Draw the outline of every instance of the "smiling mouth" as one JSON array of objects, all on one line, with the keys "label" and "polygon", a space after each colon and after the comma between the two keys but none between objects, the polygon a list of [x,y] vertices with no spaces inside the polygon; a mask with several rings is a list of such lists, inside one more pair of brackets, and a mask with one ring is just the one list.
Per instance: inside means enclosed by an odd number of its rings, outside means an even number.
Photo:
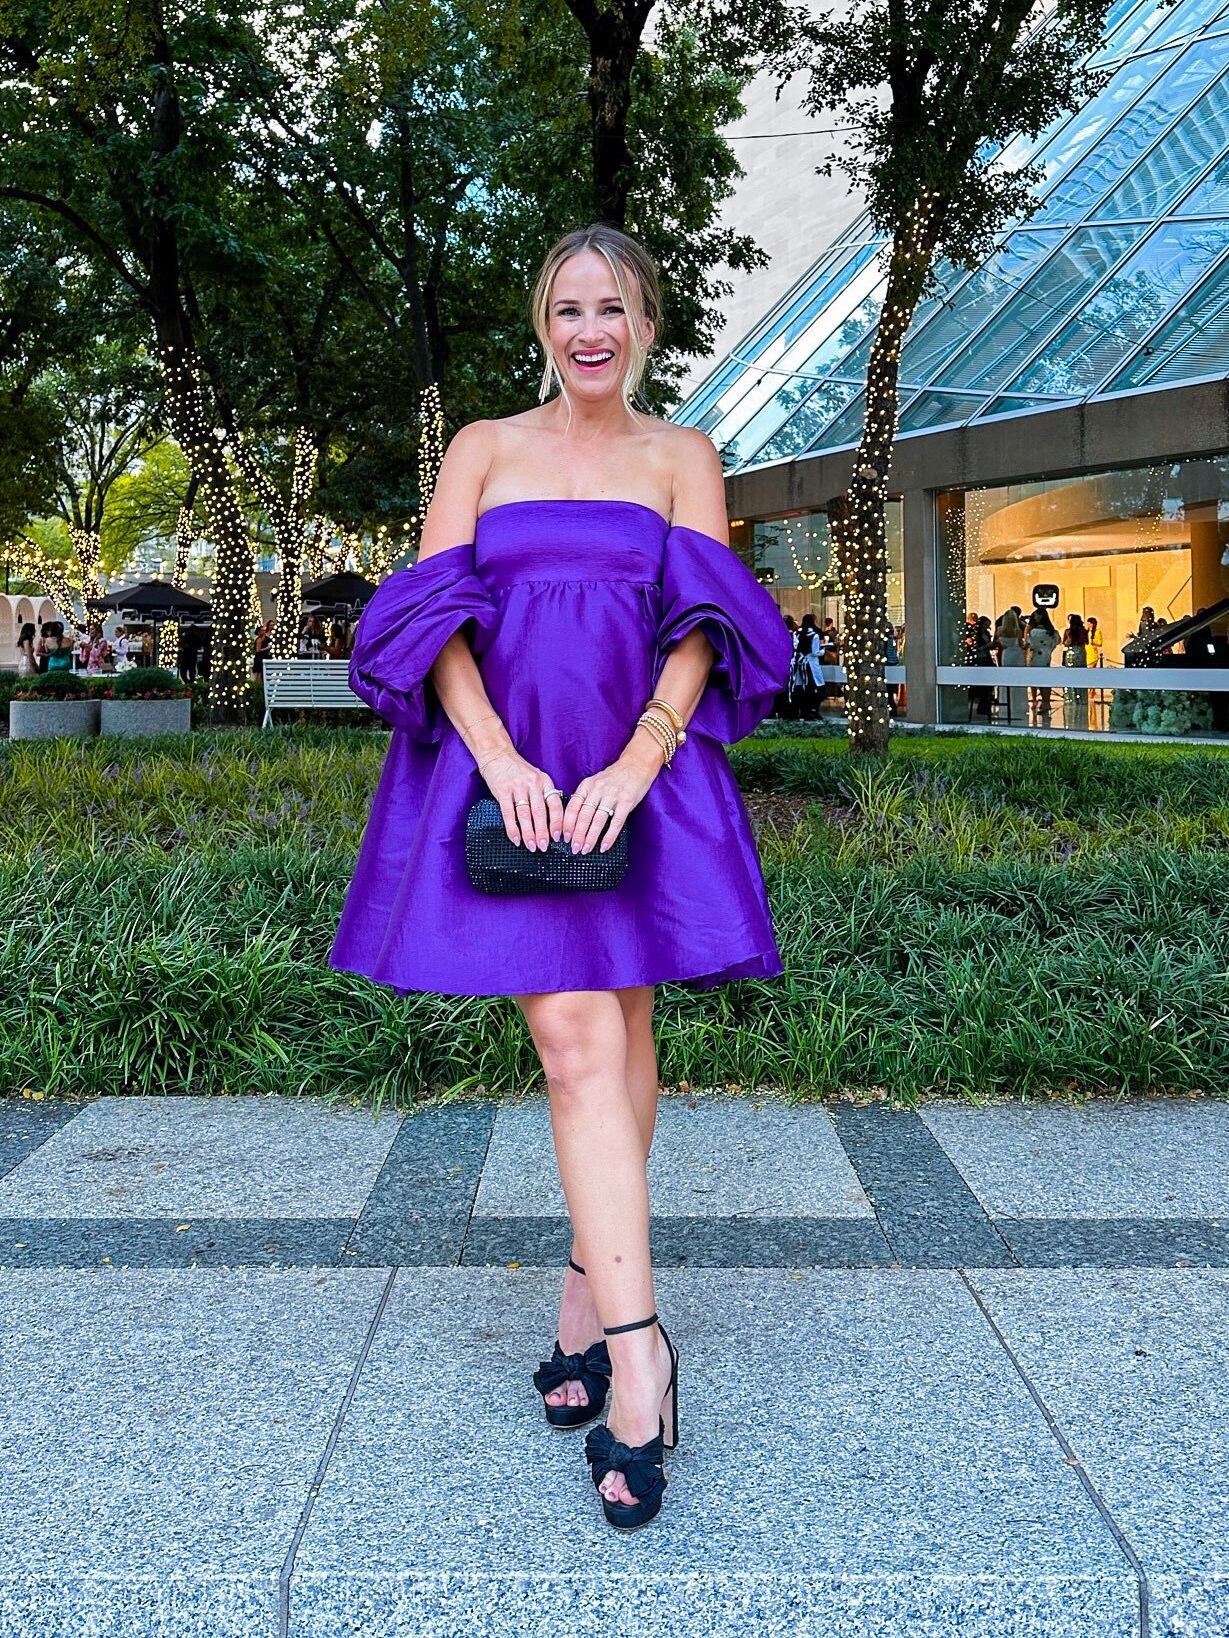
[{"label": "smiling mouth", "polygon": [[606,350],[596,350],[592,352],[578,352],[571,355],[574,362],[579,369],[586,372],[595,373],[605,368],[614,358],[613,352]]}]

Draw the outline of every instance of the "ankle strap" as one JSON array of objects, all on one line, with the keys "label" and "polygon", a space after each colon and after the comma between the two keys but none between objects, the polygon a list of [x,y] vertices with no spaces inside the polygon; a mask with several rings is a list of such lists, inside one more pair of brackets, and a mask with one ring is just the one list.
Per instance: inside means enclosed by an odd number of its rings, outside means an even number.
[{"label": "ankle strap", "polygon": [[608,1336],[632,1331],[656,1324],[658,1317],[655,1311],[648,1319],[612,1327],[603,1327],[604,1334]]},{"label": "ankle strap", "polygon": [[574,1271],[581,1275],[585,1275],[586,1271],[573,1260],[569,1257],[569,1267]]}]

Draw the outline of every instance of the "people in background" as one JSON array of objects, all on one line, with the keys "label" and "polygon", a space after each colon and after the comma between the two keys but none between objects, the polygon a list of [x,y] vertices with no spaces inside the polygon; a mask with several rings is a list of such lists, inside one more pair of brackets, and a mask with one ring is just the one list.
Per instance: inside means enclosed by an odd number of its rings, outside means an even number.
[{"label": "people in background", "polygon": [[327,657],[332,660],[341,660],[346,658],[347,650],[345,626],[340,622],[333,622],[330,627],[327,648]]},{"label": "people in background", "polygon": [[20,627],[17,638],[17,677],[29,677],[38,673],[34,653],[36,633],[36,628],[33,622],[25,622]]},{"label": "people in background", "polygon": [[49,622],[44,628],[47,646],[47,661],[46,670],[48,674],[58,672],[71,672],[73,668],[75,642],[67,636],[62,622]]},{"label": "people in background", "polygon": [[255,636],[253,656],[253,670],[256,676],[262,679],[265,660],[272,652],[274,621],[270,620],[258,627]]},{"label": "people in background", "polygon": [[1103,657],[1104,639],[1099,627],[1099,622],[1095,616],[1090,616],[1086,623],[1088,636],[1088,641],[1086,647],[1086,658],[1088,666],[1093,667],[1103,665]]},{"label": "people in background", "polygon": [[298,655],[302,658],[318,659],[325,657],[326,635],[323,623],[318,615],[311,613],[301,627],[298,642]]},{"label": "people in background", "polygon": [[[898,648],[896,629],[889,620],[885,631],[884,654],[884,666],[895,666],[900,664],[900,656]],[[899,685],[889,681],[886,686],[889,699],[889,710],[892,717],[898,717],[898,697]]]},{"label": "people in background", "polygon": [[[1037,607],[1029,617],[1026,634],[1026,663],[1031,666],[1051,666],[1054,652],[1060,645],[1060,635],[1047,609]],[[1029,688],[1030,704],[1034,721],[1041,726],[1051,726],[1052,690],[1048,687]]]},{"label": "people in background", "polygon": [[[1087,668],[1088,632],[1081,615],[1071,614],[1062,637],[1062,663],[1064,667]],[[1066,727],[1087,728],[1090,698],[1087,690],[1069,690],[1064,690],[1064,719]]]},{"label": "people in background", "polygon": [[111,647],[104,635],[102,625],[95,623],[88,629],[86,647],[86,672],[91,675],[98,675],[108,668],[111,657]]},{"label": "people in background", "polygon": [[[1023,630],[1018,609],[1013,606],[998,617],[994,629],[993,646],[999,665],[1005,667],[1022,667],[1026,662],[1023,640]],[[1021,687],[1010,686],[1005,690],[1008,721],[1024,723],[1026,716],[1027,691]]]}]

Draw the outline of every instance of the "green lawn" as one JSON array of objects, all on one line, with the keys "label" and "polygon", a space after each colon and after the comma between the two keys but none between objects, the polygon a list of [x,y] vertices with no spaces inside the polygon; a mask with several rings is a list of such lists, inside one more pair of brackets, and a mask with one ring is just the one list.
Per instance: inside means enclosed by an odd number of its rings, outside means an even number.
[{"label": "green lawn", "polygon": [[[1223,1093],[1229,1075],[1229,751],[1188,747],[938,736],[901,737],[884,767],[852,763],[840,742],[753,737],[731,753],[757,825],[787,976],[695,995],[668,984],[657,992],[662,1081],[813,1096],[838,1092],[966,1097],[1200,1090]],[[386,741],[370,731],[201,732],[185,739],[0,744],[0,877],[9,911],[0,962],[0,1093],[307,1092],[402,1103],[432,1093],[523,1090],[538,1074],[531,1044],[512,1001],[396,996],[324,965]]]}]

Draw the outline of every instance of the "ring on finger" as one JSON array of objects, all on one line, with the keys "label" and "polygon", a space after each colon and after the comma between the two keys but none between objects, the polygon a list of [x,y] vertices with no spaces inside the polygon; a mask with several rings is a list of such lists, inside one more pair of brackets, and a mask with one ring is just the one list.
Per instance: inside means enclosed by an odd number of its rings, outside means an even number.
[{"label": "ring on finger", "polygon": [[528,799],[522,799],[514,803],[514,806],[519,807],[532,805]]}]

